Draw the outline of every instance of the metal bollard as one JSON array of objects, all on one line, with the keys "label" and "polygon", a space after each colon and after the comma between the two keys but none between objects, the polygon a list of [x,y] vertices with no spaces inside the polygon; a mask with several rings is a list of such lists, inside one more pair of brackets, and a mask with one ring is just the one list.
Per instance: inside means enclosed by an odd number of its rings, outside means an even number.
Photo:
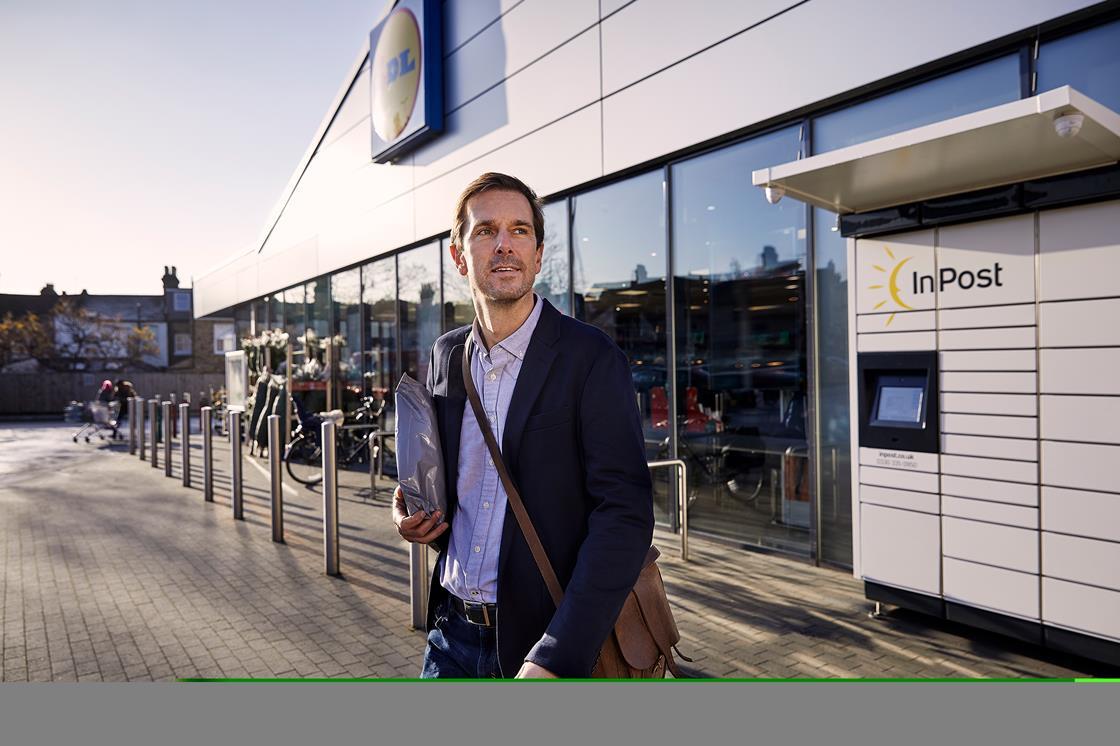
[{"label": "metal bollard", "polygon": [[173,437],[178,438],[178,420],[177,416],[178,412],[177,403],[177,398],[175,393],[171,393],[168,400],[171,406],[171,432]]},{"label": "metal bollard", "polygon": [[161,412],[163,428],[163,448],[164,468],[165,476],[172,477],[172,404],[168,400],[161,403]]},{"label": "metal bollard", "polygon": [[146,460],[145,433],[145,427],[144,414],[145,410],[144,401],[139,397],[134,397],[134,409],[137,419],[136,425],[138,434],[139,446],[139,457],[141,461]]},{"label": "metal bollard", "polygon": [[229,412],[228,428],[231,453],[231,495],[233,518],[237,520],[244,520],[242,485],[242,460],[241,411],[234,410]]},{"label": "metal bollard", "polygon": [[270,484],[272,541],[284,544],[283,507],[282,480],[281,464],[282,460],[280,432],[280,415],[273,414],[268,416],[268,444]]},{"label": "metal bollard", "polygon": [[333,577],[341,575],[339,567],[337,476],[335,424],[333,420],[323,421],[321,428],[323,487],[323,506],[325,573]]},{"label": "metal bollard", "polygon": [[136,418],[134,397],[130,397],[126,400],[127,406],[127,414],[129,426],[129,454],[133,456],[136,452]]},{"label": "metal bollard", "polygon": [[182,402],[179,406],[180,419],[183,424],[182,433],[180,442],[181,450],[182,484],[186,487],[191,487],[190,466],[190,427],[189,404]]},{"label": "metal bollard", "polygon": [[412,614],[412,629],[426,630],[429,582],[431,575],[428,563],[429,557],[429,551],[427,545],[416,543],[410,543],[410,602]]},{"label": "metal bollard", "polygon": [[370,500],[375,499],[376,495],[376,483],[377,471],[375,465],[379,448],[376,434],[371,432],[368,437],[369,477],[370,475]]},{"label": "metal bollard", "polygon": [[158,450],[157,445],[159,436],[157,412],[158,401],[152,398],[148,403],[149,430],[151,445],[151,458],[150,463],[152,468],[158,468]]},{"label": "metal bollard", "polygon": [[203,444],[203,460],[204,482],[203,486],[204,502],[214,502],[213,489],[213,462],[212,439],[212,407],[202,407],[200,411],[200,428],[202,432]]}]

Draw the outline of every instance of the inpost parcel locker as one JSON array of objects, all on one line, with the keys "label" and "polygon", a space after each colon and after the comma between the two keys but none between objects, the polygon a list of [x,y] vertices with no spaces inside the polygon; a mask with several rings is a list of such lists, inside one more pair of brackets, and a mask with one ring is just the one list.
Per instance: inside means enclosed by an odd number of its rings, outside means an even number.
[{"label": "inpost parcel locker", "polygon": [[754,173],[772,203],[786,194],[840,214],[841,231],[848,237],[848,271],[854,573],[865,582],[866,596],[1120,665],[1120,166],[1120,116],[1066,86],[1019,101]]}]

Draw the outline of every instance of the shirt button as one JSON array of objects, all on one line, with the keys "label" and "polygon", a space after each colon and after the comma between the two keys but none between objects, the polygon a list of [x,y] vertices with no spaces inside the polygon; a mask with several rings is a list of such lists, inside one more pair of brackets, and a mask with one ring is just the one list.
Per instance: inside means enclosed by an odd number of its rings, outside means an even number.
[{"label": "shirt button", "polygon": [[473,547],[473,551],[476,553],[478,553],[481,551],[481,547],[477,545]]},{"label": "shirt button", "polygon": [[479,591],[475,590],[470,592],[473,597],[477,597],[480,595]]},{"label": "shirt button", "polygon": [[487,457],[487,463],[489,466],[493,466],[495,464],[494,463],[492,459],[493,458]]},{"label": "shirt button", "polygon": [[484,501],[483,506],[484,509],[489,509],[490,507],[490,502],[488,501]]},{"label": "shirt button", "polygon": [[492,381],[496,380],[496,373],[492,372],[490,372],[488,376],[488,380]]}]

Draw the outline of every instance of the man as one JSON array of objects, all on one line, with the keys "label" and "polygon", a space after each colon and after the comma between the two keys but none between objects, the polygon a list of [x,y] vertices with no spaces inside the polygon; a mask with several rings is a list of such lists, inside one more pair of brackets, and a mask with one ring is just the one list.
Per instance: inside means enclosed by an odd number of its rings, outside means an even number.
[{"label": "man", "polygon": [[[537,195],[517,178],[490,172],[470,183],[457,202],[449,255],[469,283],[477,316],[475,323],[443,335],[434,345],[427,383],[435,403],[446,472],[447,515],[407,514],[398,488],[393,519],[403,539],[440,547],[431,585],[423,677],[587,677],[639,572],[653,536],[652,491],[628,361],[613,341],[598,329],[564,316],[532,291],[543,255],[544,217]],[[565,593],[561,607],[555,607],[514,516],[465,392],[461,362],[469,336],[472,342],[471,377],[511,475]]]}]

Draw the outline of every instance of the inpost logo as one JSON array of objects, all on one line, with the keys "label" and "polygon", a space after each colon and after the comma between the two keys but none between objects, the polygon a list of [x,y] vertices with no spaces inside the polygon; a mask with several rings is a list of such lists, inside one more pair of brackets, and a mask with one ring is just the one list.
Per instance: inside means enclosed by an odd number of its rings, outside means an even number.
[{"label": "inpost logo", "polygon": [[400,9],[393,12],[386,21],[378,39],[370,71],[374,79],[373,126],[377,134],[384,142],[389,143],[396,139],[406,128],[416,103],[419,87],[422,58],[419,26],[413,13],[406,9]]},{"label": "inpost logo", "polygon": [[876,312],[892,302],[894,308],[884,325],[890,325],[899,310],[916,310],[905,300],[928,293],[943,292],[955,286],[962,290],[982,289],[1003,286],[1002,265],[996,261],[992,266],[976,270],[958,270],[952,267],[943,267],[938,270],[937,277],[912,271],[904,274],[903,270],[913,257],[897,258],[888,245],[884,245],[883,249],[889,261],[883,263],[889,266],[873,264],[871,268],[885,276],[885,282],[869,285],[868,290],[885,290],[887,297],[877,303],[873,308]]}]

